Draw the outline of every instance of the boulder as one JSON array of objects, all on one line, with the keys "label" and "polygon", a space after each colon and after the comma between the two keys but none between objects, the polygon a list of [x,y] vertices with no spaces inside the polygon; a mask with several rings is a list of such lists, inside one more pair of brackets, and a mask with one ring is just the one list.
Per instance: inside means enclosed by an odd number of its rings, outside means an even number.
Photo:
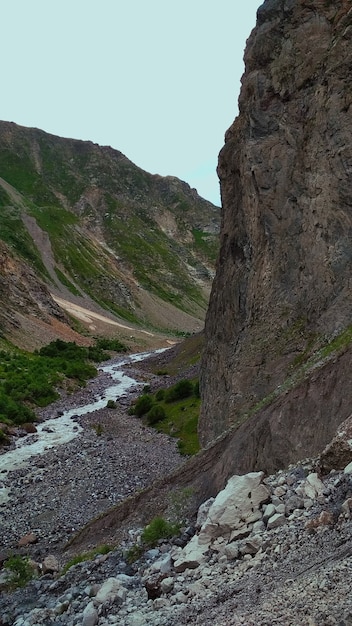
[{"label": "boulder", "polygon": [[348,464],[352,462],[352,415],[350,415],[339,427],[335,436],[322,452],[320,456],[320,462],[321,468],[324,473],[328,473],[332,470],[343,470]]},{"label": "boulder", "polygon": [[103,604],[122,604],[126,598],[126,591],[123,587],[118,579],[113,577],[110,577],[103,583],[96,595],[95,599],[96,603]]},{"label": "boulder", "polygon": [[38,540],[38,538],[35,533],[31,532],[21,537],[21,538],[18,543],[18,547],[24,547],[28,545],[36,543]]},{"label": "boulder", "polygon": [[98,622],[99,619],[98,614],[94,606],[93,602],[90,602],[86,607],[84,610],[83,615],[82,626],[95,626]]},{"label": "boulder", "polygon": [[199,538],[196,534],[185,547],[181,551],[177,559],[174,564],[175,571],[179,573],[184,571],[187,569],[195,569],[200,565],[205,562],[205,555],[210,545],[206,543],[200,544]]},{"label": "boulder", "polygon": [[210,543],[217,537],[222,536],[229,539],[233,532],[241,528],[262,518],[262,514],[260,510],[261,505],[269,500],[270,494],[269,489],[262,483],[264,472],[252,472],[245,475],[239,476],[235,475],[229,479],[225,489],[219,492],[209,510],[208,516],[199,533],[199,539],[200,543]]},{"label": "boulder", "polygon": [[312,473],[307,476],[306,481],[304,485],[304,491],[307,498],[314,500],[317,496],[321,495],[324,489],[324,485],[319,478],[317,473]]},{"label": "boulder", "polygon": [[44,560],[42,564],[42,570],[43,574],[50,573],[56,573],[58,572],[60,568],[59,563],[57,559],[54,555],[48,555]]}]

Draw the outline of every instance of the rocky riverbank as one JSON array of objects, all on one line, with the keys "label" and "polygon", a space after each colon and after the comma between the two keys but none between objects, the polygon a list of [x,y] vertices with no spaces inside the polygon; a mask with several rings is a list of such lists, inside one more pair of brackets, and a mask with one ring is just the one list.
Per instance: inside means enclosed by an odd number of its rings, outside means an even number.
[{"label": "rocky riverbank", "polygon": [[[8,500],[0,508],[0,522],[2,530],[2,558],[17,547],[20,540],[25,544],[24,536],[29,534],[32,540],[22,549],[36,559],[43,558],[49,551],[60,559],[63,547],[72,534],[93,518],[136,491],[142,489],[160,477],[172,471],[184,461],[177,449],[177,441],[143,425],[141,421],[127,413],[132,401],[141,391],[141,386],[133,388],[118,399],[116,410],[105,408],[75,418],[82,428],[81,432],[71,441],[48,450],[44,454],[31,458],[30,463],[22,468],[3,474],[1,485],[8,489]],[[97,378],[91,381],[88,386],[39,412],[39,419],[44,420],[59,415],[64,411],[91,403],[104,394],[104,390],[112,383],[111,377],[101,371]],[[153,382],[155,377],[138,369],[138,365],[129,365],[128,374],[141,382]],[[28,441],[39,436],[34,434],[27,437]]]}]

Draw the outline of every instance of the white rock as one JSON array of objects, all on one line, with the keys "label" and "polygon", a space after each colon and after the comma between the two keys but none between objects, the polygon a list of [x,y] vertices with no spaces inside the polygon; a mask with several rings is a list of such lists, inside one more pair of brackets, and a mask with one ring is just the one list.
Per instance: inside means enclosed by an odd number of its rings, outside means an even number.
[{"label": "white rock", "polygon": [[187,568],[192,569],[196,568],[205,561],[205,554],[207,551],[209,546],[206,544],[200,545],[196,534],[185,547],[178,556],[178,559],[175,561],[174,566],[175,571],[179,573],[184,572]]},{"label": "white rock", "polygon": [[100,588],[97,594],[96,593],[95,601],[100,604],[104,604],[108,602],[115,603],[121,603],[125,601],[126,597],[126,590],[121,586],[121,582],[117,579],[112,577],[107,579]]},{"label": "white rock", "polygon": [[276,528],[285,524],[286,520],[285,515],[276,513],[269,519],[267,525],[267,529],[270,530]]},{"label": "white rock", "polygon": [[145,626],[146,622],[145,614],[139,611],[135,611],[130,615],[129,615],[125,623],[129,626]]},{"label": "white rock", "polygon": [[324,485],[319,478],[317,473],[312,473],[307,476],[304,486],[305,495],[309,498],[314,499],[319,495],[321,495],[324,489]]},{"label": "white rock", "polygon": [[150,568],[152,572],[159,571],[163,574],[169,573],[171,571],[172,561],[170,553],[169,553],[164,556],[164,558],[157,561]]},{"label": "white rock", "polygon": [[208,515],[209,510],[214,501],[214,500],[213,496],[199,506],[196,523],[196,527],[199,528],[203,525]]},{"label": "white rock", "polygon": [[[168,599],[159,597],[160,598],[156,598],[153,602],[153,606],[154,610],[163,609],[161,608],[169,607],[170,605],[170,603]],[[143,625],[144,626],[147,622],[144,622]]]},{"label": "white rock", "polygon": [[86,607],[83,612],[83,615],[82,626],[95,626],[98,622],[99,619],[98,614],[94,606],[93,602],[90,602]]},{"label": "white rock", "polygon": [[172,590],[174,585],[174,581],[173,577],[168,577],[164,579],[161,582],[160,586],[162,593],[168,593]]},{"label": "white rock", "polygon": [[268,488],[262,484],[263,472],[254,472],[241,476],[236,475],[230,478],[225,488],[219,492],[209,510],[208,516],[200,531],[200,535],[205,535],[209,537],[208,543],[220,535],[229,537],[232,531],[238,529],[251,522],[255,522],[262,517],[259,508],[262,503],[268,500],[269,494]]},{"label": "white rock", "polygon": [[262,544],[262,540],[260,536],[256,535],[255,535],[240,543],[240,551],[242,555],[249,554],[253,555],[257,553],[257,552],[260,548]]},{"label": "white rock", "polygon": [[269,518],[273,516],[276,512],[275,506],[271,503],[268,503],[264,508],[263,521],[266,522],[267,522]]}]

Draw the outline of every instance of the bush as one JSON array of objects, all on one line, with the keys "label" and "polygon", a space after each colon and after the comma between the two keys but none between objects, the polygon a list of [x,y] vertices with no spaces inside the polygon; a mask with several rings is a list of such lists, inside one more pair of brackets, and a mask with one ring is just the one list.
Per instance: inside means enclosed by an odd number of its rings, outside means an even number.
[{"label": "bush", "polygon": [[193,393],[196,398],[200,398],[200,391],[199,384],[199,380],[198,380],[194,383],[193,392]]},{"label": "bush", "polygon": [[141,536],[142,542],[149,546],[155,546],[160,539],[167,539],[179,534],[180,528],[180,524],[172,524],[163,518],[161,517],[155,517],[144,529]]},{"label": "bush", "polygon": [[103,433],[104,429],[102,424],[100,423],[96,423],[92,425],[92,427],[95,431],[97,435],[97,436],[101,436]]},{"label": "bush", "polygon": [[96,340],[96,347],[101,349],[104,350],[109,350],[117,352],[127,352],[127,347],[117,339],[100,338]]},{"label": "bush", "polygon": [[33,578],[34,574],[34,570],[29,561],[29,557],[23,557],[19,555],[12,555],[4,564],[4,566],[8,572],[7,582],[10,587],[15,588],[24,586]]},{"label": "bush", "polygon": [[156,392],[155,397],[155,399],[158,401],[162,401],[164,399],[165,395],[165,391],[164,389],[160,389]]},{"label": "bush", "polygon": [[106,406],[108,407],[106,408],[112,409],[116,409],[117,407],[117,405],[115,401],[111,399],[109,399]]},{"label": "bush", "polygon": [[147,416],[147,424],[152,425],[156,423],[161,421],[166,418],[166,413],[163,407],[159,405],[154,405],[148,412],[146,418]]},{"label": "bush", "polygon": [[193,394],[193,385],[191,381],[186,379],[183,379],[177,383],[172,387],[166,391],[165,398],[165,402],[171,403],[177,400],[187,398]]},{"label": "bush", "polygon": [[134,406],[134,411],[133,411],[136,416],[141,417],[147,413],[151,408],[153,404],[153,399],[151,398],[153,397],[148,394],[142,394],[138,399],[135,405]]}]

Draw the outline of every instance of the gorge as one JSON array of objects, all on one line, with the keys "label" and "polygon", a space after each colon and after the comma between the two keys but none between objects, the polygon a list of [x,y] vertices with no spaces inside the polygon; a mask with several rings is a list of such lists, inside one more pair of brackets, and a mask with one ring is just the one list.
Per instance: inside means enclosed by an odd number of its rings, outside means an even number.
[{"label": "gorge", "polygon": [[[269,626],[351,626],[352,608],[350,596],[352,500],[351,466],[352,346],[352,304],[350,279],[352,258],[351,115],[352,9],[348,0],[265,0],[257,11],[257,23],[247,41],[238,116],[226,133],[218,164],[222,201],[220,243],[211,290],[215,240],[220,214],[178,181],[156,179],[135,171],[122,155],[94,146],[64,144],[35,130],[29,132],[2,124],[0,130],[23,150],[30,162],[33,188],[27,189],[14,166],[2,188],[11,195],[16,220],[25,196],[27,225],[37,219],[37,235],[44,232],[46,193],[61,204],[49,213],[52,218],[64,215],[66,221],[51,238],[62,243],[70,219],[75,243],[79,246],[94,226],[88,249],[97,251],[106,278],[112,266],[116,280],[104,279],[109,298],[99,290],[99,272],[86,281],[82,270],[54,248],[50,253],[51,288],[56,298],[49,296],[42,271],[39,308],[32,299],[33,314],[53,317],[77,334],[56,300],[65,296],[78,305],[84,296],[116,318],[134,324],[141,342],[141,328],[158,333],[142,340],[165,346],[168,339],[179,340],[176,330],[199,331],[205,314],[204,343],[200,364],[201,411],[198,428],[201,451],[180,463],[171,441],[156,437],[150,463],[153,480],[138,487],[73,533],[59,558],[85,553],[101,544],[115,546],[110,557],[95,557],[64,574],[54,570],[47,580],[32,583],[30,590],[41,601],[33,608],[30,596],[22,613],[4,620],[5,626],[64,625],[170,626],[177,623],[222,626]],[[263,497],[237,528],[223,526],[211,540],[196,518],[204,503],[222,493],[234,475],[258,479]],[[168,516],[174,495],[188,493],[184,545],[162,540],[130,567],[124,549],[133,547],[131,539],[141,542],[142,530],[155,516]],[[134,225],[133,208],[138,224],[132,235],[141,240],[141,222],[152,223],[148,236],[159,254],[148,257],[148,271],[158,270],[151,286],[139,256],[137,276],[126,257],[121,261],[121,229],[111,211],[112,203],[122,224]],[[3,282],[16,303],[22,287],[13,288],[13,247],[4,242]],[[58,145],[60,169],[74,184],[71,199],[66,183],[58,182],[50,167],[53,145]],[[21,309],[15,330],[8,315],[2,315],[7,335],[15,337],[26,313]],[[115,597],[99,601],[101,586],[115,577]],[[132,424],[133,444],[143,447],[150,435]],[[66,153],[84,162],[82,171],[63,168]],[[89,178],[100,153],[104,154],[97,189]],[[159,444],[166,451],[165,464],[155,471],[154,454]],[[159,575],[159,597],[146,596],[146,585]],[[334,437],[336,448],[343,447],[328,465],[326,448]],[[100,186],[110,176],[120,184],[113,192]],[[116,161],[128,172],[122,185],[115,169]],[[116,460],[107,462],[108,471],[124,473]],[[178,261],[176,271],[166,251],[169,245]],[[125,317],[112,304],[110,284]],[[152,362],[146,367],[162,376],[162,368]],[[125,332],[131,350],[137,337]],[[50,191],[40,188],[45,172]],[[172,299],[165,295],[170,280]],[[16,599],[11,604],[12,616],[16,613]],[[131,192],[132,177],[139,190]],[[129,430],[125,414],[120,422]],[[163,314],[167,322],[159,333]],[[183,349],[180,341],[172,355]],[[159,261],[168,258],[167,270]],[[117,241],[120,250],[110,253]],[[103,472],[104,458],[96,471]],[[151,312],[150,297],[157,305]],[[142,470],[148,475],[148,461]]]}]

